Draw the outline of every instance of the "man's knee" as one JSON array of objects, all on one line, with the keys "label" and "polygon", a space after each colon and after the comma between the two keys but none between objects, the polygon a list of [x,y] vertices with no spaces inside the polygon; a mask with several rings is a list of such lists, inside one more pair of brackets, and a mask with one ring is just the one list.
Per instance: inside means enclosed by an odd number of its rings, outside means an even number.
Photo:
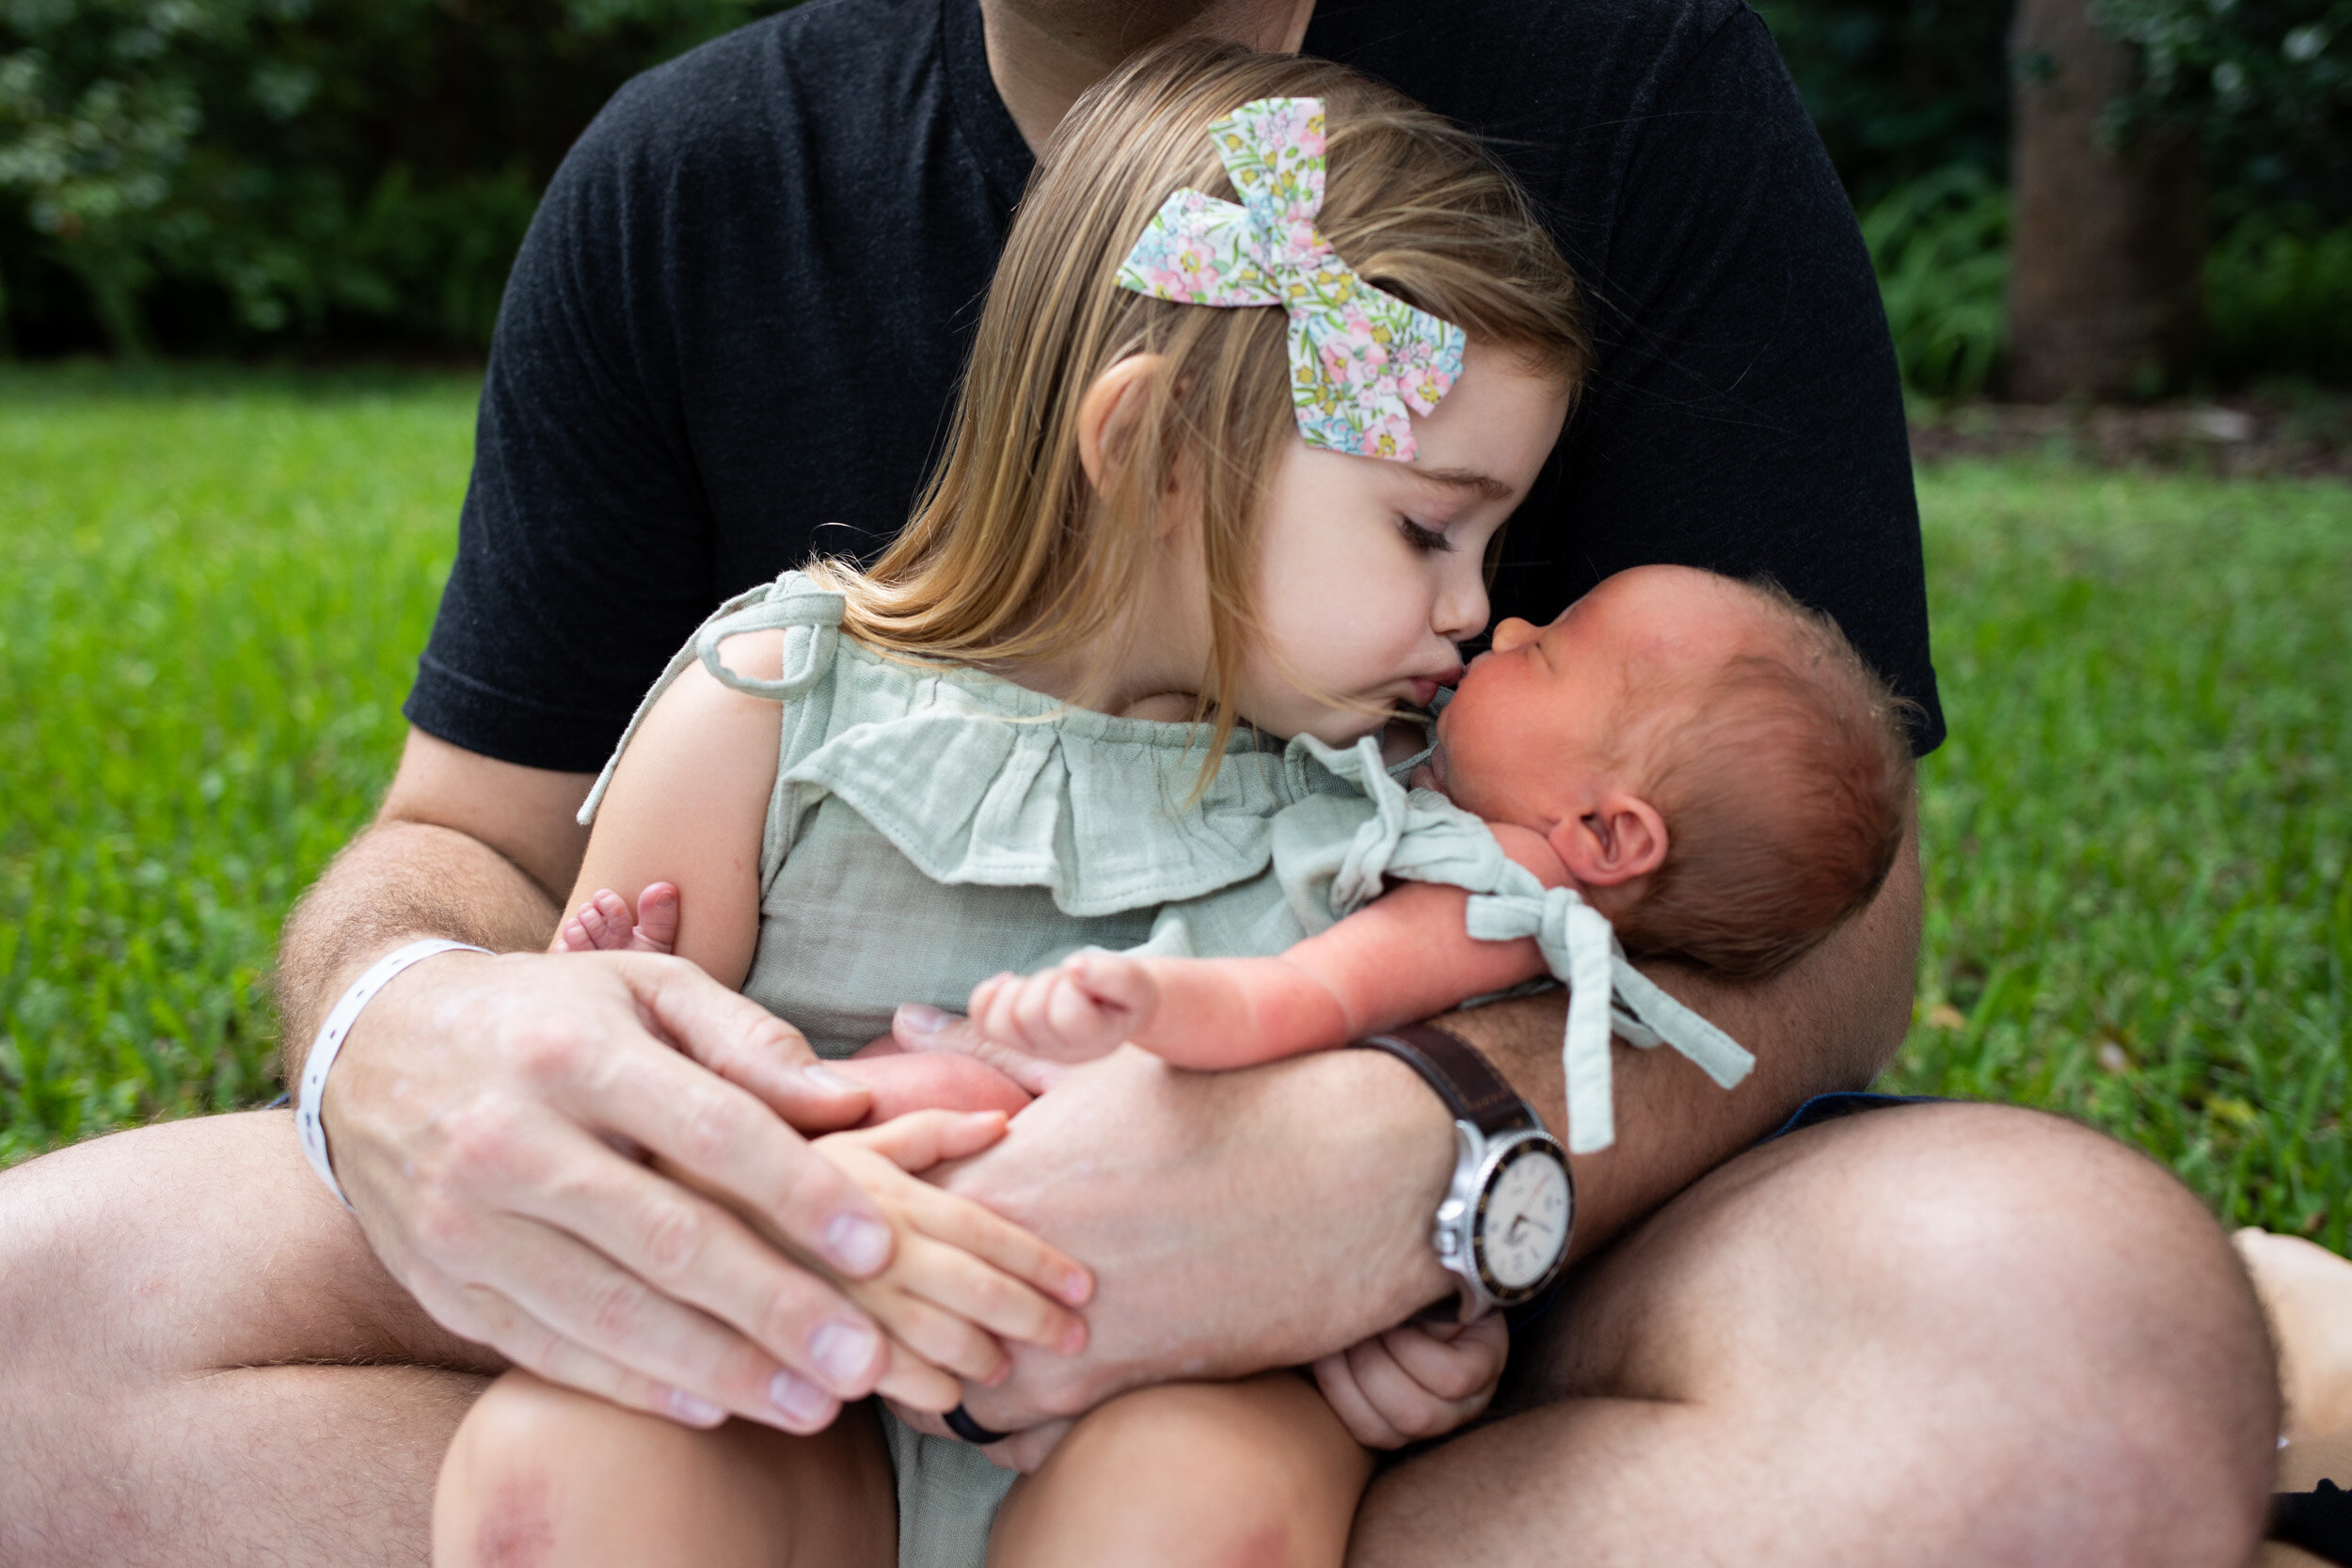
[{"label": "man's knee", "polygon": [[[1711,1403],[1788,1430],[1812,1413],[1867,1431],[1873,1470],[1891,1485],[1931,1482],[1946,1504],[1987,1511],[2027,1560],[2048,1544],[2037,1530],[2078,1530],[2068,1559],[2110,1525],[2122,1560],[2139,1542],[2163,1544],[2137,1560],[2156,1562],[2198,1538],[2252,1541],[2265,1502],[2279,1414],[2271,1349],[2259,1305],[2217,1223],[2170,1173],[2113,1140],[2052,1116],[1996,1106],[1934,1104],[1879,1111],[1813,1129],[1750,1154],[1692,1189],[1607,1258],[1567,1306],[1538,1397],[1624,1391]],[[2189,1549],[2181,1560],[2227,1560]]]}]

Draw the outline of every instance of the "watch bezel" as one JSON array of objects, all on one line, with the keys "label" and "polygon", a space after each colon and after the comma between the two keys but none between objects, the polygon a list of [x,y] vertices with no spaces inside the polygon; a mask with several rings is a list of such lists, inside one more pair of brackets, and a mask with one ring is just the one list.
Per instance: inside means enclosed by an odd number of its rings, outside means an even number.
[{"label": "watch bezel", "polygon": [[[1482,1294],[1496,1307],[1506,1308],[1523,1304],[1547,1291],[1562,1273],[1574,1233],[1576,1198],[1573,1176],[1563,1145],[1542,1129],[1519,1129],[1487,1140],[1473,1179],[1475,1197],[1468,1207],[1464,1234],[1468,1255]],[[1548,1266],[1535,1279],[1522,1286],[1506,1285],[1498,1279],[1488,1262],[1484,1243],[1484,1219],[1497,1183],[1508,1166],[1524,1158],[1549,1158],[1559,1167],[1567,1211],[1559,1247]]]}]

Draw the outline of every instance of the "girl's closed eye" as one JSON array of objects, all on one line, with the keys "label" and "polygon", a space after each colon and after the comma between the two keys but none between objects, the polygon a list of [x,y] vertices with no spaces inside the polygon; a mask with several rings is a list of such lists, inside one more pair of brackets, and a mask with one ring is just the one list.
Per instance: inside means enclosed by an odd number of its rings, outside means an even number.
[{"label": "girl's closed eye", "polygon": [[1416,522],[1411,518],[1400,515],[1398,520],[1401,531],[1409,546],[1419,553],[1432,553],[1454,550],[1455,546],[1441,526],[1434,529]]}]

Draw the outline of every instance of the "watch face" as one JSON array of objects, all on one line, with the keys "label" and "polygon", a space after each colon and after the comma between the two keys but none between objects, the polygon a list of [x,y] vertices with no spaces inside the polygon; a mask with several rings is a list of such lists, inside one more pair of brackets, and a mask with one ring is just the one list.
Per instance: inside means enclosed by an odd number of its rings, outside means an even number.
[{"label": "watch face", "polygon": [[1486,1183],[1482,1197],[1477,1233],[1478,1253],[1484,1272],[1498,1291],[1524,1291],[1542,1280],[1564,1251],[1571,1224],[1571,1199],[1568,1175],[1556,1154],[1545,1144],[1530,1142],[1509,1152]]}]

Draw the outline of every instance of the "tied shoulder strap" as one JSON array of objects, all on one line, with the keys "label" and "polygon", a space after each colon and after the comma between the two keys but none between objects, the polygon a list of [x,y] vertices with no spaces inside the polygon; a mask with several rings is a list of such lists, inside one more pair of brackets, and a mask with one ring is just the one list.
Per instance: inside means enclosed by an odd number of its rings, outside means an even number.
[{"label": "tied shoulder strap", "polygon": [[[795,570],[727,600],[699,627],[685,648],[676,654],[643,699],[578,815],[580,825],[591,826],[622,756],[655,704],[691,663],[698,661],[721,684],[754,696],[784,703],[800,695],[830,668],[835,650],[845,604],[842,594],[821,588]],[[780,678],[771,680],[742,675],[726,667],[722,657],[722,645],[732,637],[776,628],[787,631]]]},{"label": "tied shoulder strap", "polygon": [[1727,1090],[1740,1082],[1755,1066],[1755,1058],[1722,1030],[1662,990],[1629,963],[1607,918],[1585,903],[1573,889],[1563,887],[1472,895],[1465,917],[1470,936],[1492,942],[1534,937],[1550,973],[1571,988],[1563,1053],[1569,1126],[1568,1149],[1578,1155],[1605,1149],[1614,1142],[1610,1049],[1613,1033],[1643,1050],[1669,1044]]}]

